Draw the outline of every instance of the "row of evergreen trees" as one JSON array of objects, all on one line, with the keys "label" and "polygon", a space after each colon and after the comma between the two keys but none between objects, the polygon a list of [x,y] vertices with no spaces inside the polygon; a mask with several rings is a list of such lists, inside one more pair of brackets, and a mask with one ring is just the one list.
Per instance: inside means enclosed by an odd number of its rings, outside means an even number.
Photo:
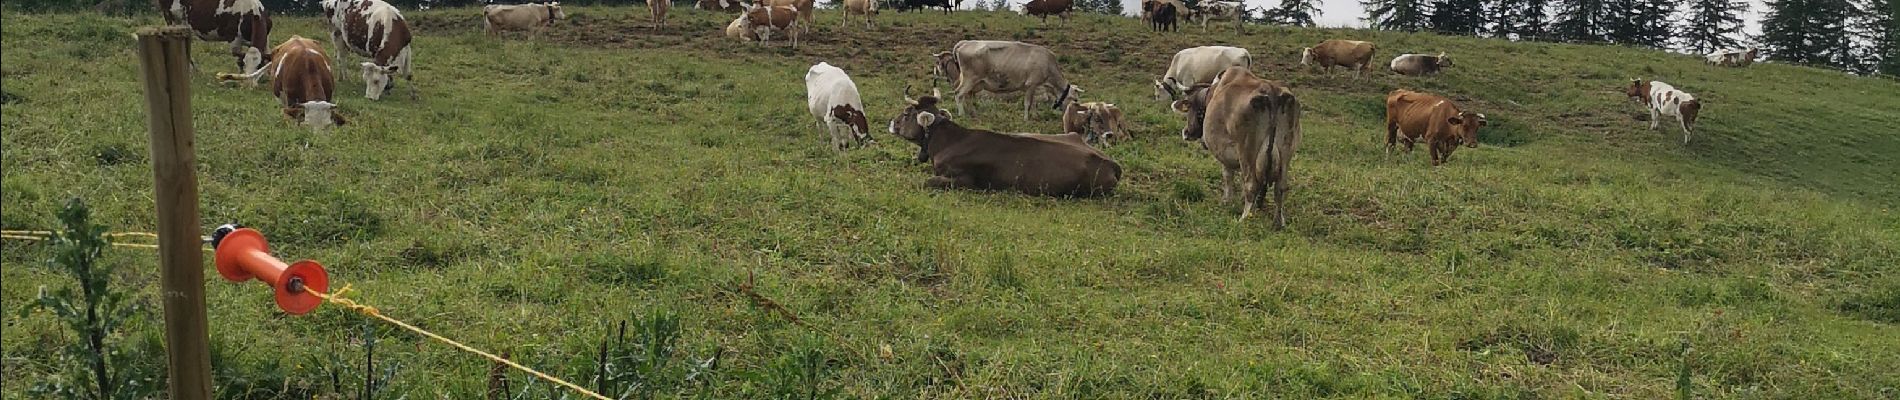
[{"label": "row of evergreen trees", "polygon": [[[1381,29],[1499,37],[1512,39],[1624,44],[1661,48],[1683,49],[1698,53],[1741,47],[1744,39],[1757,43],[1770,58],[1783,62],[1832,67],[1854,72],[1900,75],[1900,26],[1895,23],[1900,10],[1892,0],[1770,0],[1768,12],[1761,22],[1763,34],[1748,39],[1743,33],[1743,15],[1748,9],[1747,0],[1362,0],[1372,27]],[[1284,0],[1290,3],[1311,0]]]}]

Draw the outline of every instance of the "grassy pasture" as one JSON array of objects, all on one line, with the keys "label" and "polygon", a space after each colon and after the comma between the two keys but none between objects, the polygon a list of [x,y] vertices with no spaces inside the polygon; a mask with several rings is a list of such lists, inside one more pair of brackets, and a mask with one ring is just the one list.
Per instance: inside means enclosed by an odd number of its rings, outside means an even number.
[{"label": "grassy pasture", "polygon": [[[198,44],[195,96],[205,226],[234,221],[261,228],[284,258],[318,260],[389,314],[578,381],[591,380],[595,347],[617,321],[670,313],[682,323],[675,362],[721,354],[714,373],[656,388],[661,397],[749,398],[772,397],[803,367],[848,398],[1660,398],[1675,395],[1685,363],[1695,396],[1721,398],[1892,398],[1900,393],[1900,180],[1900,84],[1781,64],[1719,70],[1687,56],[1630,48],[1511,42],[1407,33],[1250,27],[1247,35],[1190,27],[1177,34],[1150,34],[1132,19],[1087,15],[1062,25],[998,13],[884,13],[876,30],[842,29],[829,9],[801,49],[765,48],[720,37],[727,16],[677,8],[669,28],[648,28],[643,8],[574,8],[568,24],[534,40],[486,37],[472,8],[408,13],[417,31],[415,100],[405,82],[381,101],[367,101],[355,73],[346,74],[338,95],[351,125],[319,135],[283,122],[266,90],[214,86],[211,74],[231,68],[219,45]],[[1051,46],[1088,99],[1121,104],[1139,139],[1108,150],[1125,168],[1122,190],[1113,198],[1072,200],[925,190],[912,145],[885,133],[875,147],[834,155],[804,109],[802,73],[820,59],[853,73],[877,126],[897,111],[902,86],[929,87],[928,55],[963,39],[1015,39]],[[51,229],[59,203],[81,196],[116,230],[151,231],[151,187],[131,30],[158,20],[9,12],[0,29],[0,81],[10,102],[0,107],[0,228]],[[1305,105],[1306,142],[1295,160],[1287,231],[1275,232],[1218,201],[1218,167],[1197,145],[1178,139],[1179,117],[1151,98],[1150,84],[1177,49],[1211,43],[1251,48],[1257,74],[1292,83]],[[259,284],[227,284],[210,274],[209,303],[223,394],[237,399],[329,394],[328,370],[358,377],[362,319],[330,308],[299,318],[279,314]],[[51,253],[35,244],[7,241],[0,256],[5,313],[0,394],[13,399],[52,367],[45,361],[74,340],[44,315],[13,313],[43,286],[69,284],[42,262]],[[1462,149],[1448,166],[1428,169],[1424,152],[1388,159],[1382,151],[1382,96],[1400,86],[1446,94],[1491,117],[1480,149]],[[475,398],[485,391],[489,364],[408,335],[384,334],[377,358],[396,368],[387,398]],[[1459,65],[1436,78],[1325,76],[1296,68],[1298,48],[1333,36],[1377,41],[1382,54],[1447,51]],[[1700,136],[1685,147],[1674,130],[1647,131],[1646,113],[1620,94],[1629,77],[1663,79],[1706,100]],[[975,127],[1049,133],[1059,124],[1053,111],[1022,122],[1019,99],[984,100]],[[126,285],[157,304],[150,253],[112,252]],[[747,282],[827,335],[788,322],[739,293]],[[327,38],[314,18],[280,17],[274,37]]]}]

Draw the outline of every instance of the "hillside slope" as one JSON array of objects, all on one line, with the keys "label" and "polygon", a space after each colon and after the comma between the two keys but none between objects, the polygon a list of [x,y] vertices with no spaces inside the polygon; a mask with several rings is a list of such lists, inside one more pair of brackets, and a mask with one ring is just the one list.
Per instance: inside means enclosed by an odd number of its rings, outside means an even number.
[{"label": "hillside slope", "polygon": [[[320,260],[387,313],[576,380],[591,381],[595,348],[616,321],[671,313],[683,323],[673,365],[721,353],[720,369],[695,384],[664,376],[648,387],[669,397],[760,398],[791,385],[806,370],[849,397],[932,398],[1524,398],[1659,398],[1674,396],[1684,367],[1699,398],[1879,398],[1900,391],[1900,155],[1900,84],[1781,64],[1718,70],[1687,56],[1627,48],[1519,43],[1421,34],[1251,27],[1244,37],[1220,30],[1149,34],[1136,20],[1089,15],[1059,26],[1004,13],[883,13],[878,30],[840,29],[831,11],[801,49],[763,48],[718,37],[727,17],[679,9],[667,29],[647,28],[642,8],[573,8],[571,22],[536,40],[488,38],[470,8],[415,12],[419,100],[402,87],[381,101],[364,100],[360,80],[348,73],[339,91],[351,125],[319,135],[283,123],[266,91],[212,86],[210,70],[194,73],[205,225],[236,221],[262,228],[282,256]],[[801,77],[809,64],[825,60],[854,74],[876,126],[897,111],[904,85],[930,86],[928,56],[961,39],[1015,39],[1050,45],[1089,100],[1115,102],[1128,112],[1139,140],[1107,150],[1127,171],[1121,191],[1110,199],[1072,200],[925,190],[912,145],[882,132],[872,149],[834,155],[804,109]],[[130,29],[155,22],[73,15],[12,15],[1,28],[0,82],[12,98],[0,120],[1,228],[46,230],[64,199],[83,196],[115,230],[151,230],[150,173]],[[1199,146],[1179,139],[1180,118],[1152,98],[1149,83],[1180,48],[1214,43],[1250,48],[1260,75],[1290,83],[1306,105],[1306,139],[1294,163],[1288,231],[1275,232],[1218,201],[1218,168]],[[359,371],[361,319],[333,309],[297,318],[279,317],[256,284],[207,283],[224,393],[290,397],[327,392],[328,370]],[[1380,99],[1400,86],[1446,94],[1491,117],[1480,149],[1463,149],[1447,167],[1427,168],[1424,154],[1384,157]],[[486,390],[488,364],[416,338],[390,334],[376,358],[398,365],[390,396],[474,398]],[[1402,52],[1449,52],[1459,65],[1436,78],[1324,76],[1296,68],[1298,48],[1332,36],[1376,41],[1382,58]],[[21,394],[70,338],[45,314],[6,314],[2,395]],[[1620,93],[1629,77],[1664,79],[1707,100],[1699,137],[1683,147],[1674,131],[1647,132],[1644,112]],[[7,242],[0,256],[0,301],[24,305],[42,285],[64,285],[39,245]],[[1050,132],[1058,124],[1052,111],[1022,122],[1019,101],[981,101],[986,114],[967,124],[1005,131]],[[155,299],[149,254],[121,250],[111,255],[143,298]],[[315,19],[284,17],[273,37],[326,37]],[[815,328],[790,324],[743,294],[747,283]],[[217,45],[196,46],[201,69],[229,68]]]}]

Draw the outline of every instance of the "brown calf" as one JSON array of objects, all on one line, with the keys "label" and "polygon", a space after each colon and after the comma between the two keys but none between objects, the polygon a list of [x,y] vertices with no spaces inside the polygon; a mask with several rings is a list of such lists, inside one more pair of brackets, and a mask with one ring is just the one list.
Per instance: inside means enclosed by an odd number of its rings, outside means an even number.
[{"label": "brown calf", "polygon": [[1402,89],[1398,89],[1386,96],[1386,153],[1390,155],[1394,146],[1403,143],[1408,154],[1422,137],[1430,150],[1431,166],[1437,166],[1448,161],[1453,151],[1461,144],[1471,148],[1478,148],[1477,131],[1488,123],[1483,114],[1464,111],[1449,99],[1435,95]]},{"label": "brown calf", "polygon": [[1121,110],[1113,104],[1097,102],[1078,103],[1070,102],[1065,108],[1062,120],[1064,133],[1077,133],[1083,135],[1086,143],[1105,145],[1130,138]]}]

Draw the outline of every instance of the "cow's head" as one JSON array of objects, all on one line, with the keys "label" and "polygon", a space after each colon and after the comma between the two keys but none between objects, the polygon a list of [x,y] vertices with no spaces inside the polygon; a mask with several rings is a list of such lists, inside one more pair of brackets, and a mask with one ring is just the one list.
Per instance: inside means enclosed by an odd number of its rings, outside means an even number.
[{"label": "cow's head", "polygon": [[851,129],[853,137],[859,144],[871,143],[875,143],[875,141],[868,132],[868,120],[866,116],[863,112],[848,105],[837,105],[832,108],[830,113],[832,117],[844,123]]},{"label": "cow's head", "polygon": [[379,99],[382,94],[393,87],[394,77],[398,72],[400,66],[393,65],[387,66],[382,66],[366,61],[361,63],[361,76],[366,85],[365,96],[371,100]]},{"label": "cow's head", "polygon": [[1642,102],[1647,103],[1647,96],[1650,90],[1650,84],[1646,81],[1635,78],[1630,79],[1630,85],[1626,88],[1625,93],[1628,97]]},{"label": "cow's head", "polygon": [[286,116],[299,122],[303,125],[308,126],[314,131],[318,131],[332,127],[346,125],[347,121],[339,114],[335,112],[336,104],[325,101],[309,101],[300,104],[296,107],[288,107],[283,110]]},{"label": "cow's head", "polygon": [[1311,65],[1314,61],[1314,53],[1312,47],[1306,47],[1301,50],[1301,65]]},{"label": "cow's head", "polygon": [[1085,91],[1075,85],[1071,84],[1062,89],[1052,107],[1054,110],[1062,110],[1068,104],[1072,102],[1079,102],[1078,96]]},{"label": "cow's head", "polygon": [[557,21],[568,19],[559,2],[551,2],[545,4],[549,12],[549,25]]},{"label": "cow's head", "polygon": [[958,84],[960,70],[960,66],[953,52],[945,51],[933,55],[934,60],[933,79],[943,79],[954,85]]},{"label": "cow's head", "polygon": [[1183,139],[1191,141],[1201,139],[1203,132],[1203,122],[1211,86],[1206,84],[1197,84],[1188,90],[1185,98],[1172,103],[1172,108],[1177,112],[1185,115],[1186,123],[1181,133]]},{"label": "cow's head", "polygon": [[916,160],[920,162],[929,162],[928,148],[931,129],[936,125],[949,123],[950,116],[938,107],[941,93],[934,87],[930,96],[914,99],[909,96],[909,86],[905,86],[905,97],[907,104],[902,112],[888,123],[888,131],[899,137],[919,145],[919,151]]},{"label": "cow's head", "polygon": [[1155,89],[1155,99],[1171,101],[1180,99],[1186,87],[1173,77],[1166,77],[1152,82]]},{"label": "cow's head", "polygon": [[1476,148],[1479,146],[1478,137],[1478,130],[1487,124],[1487,119],[1483,114],[1466,111],[1451,117],[1446,121],[1451,125],[1454,131],[1458,133],[1458,138],[1464,146],[1471,148]]},{"label": "cow's head", "polygon": [[1437,61],[1436,63],[1438,67],[1443,68],[1450,67],[1454,65],[1447,55],[1443,51],[1436,56]]},{"label": "cow's head", "polygon": [[1087,141],[1104,144],[1110,144],[1127,133],[1115,130],[1121,125],[1119,120],[1120,116],[1119,110],[1111,103],[1087,103],[1085,129],[1088,133],[1084,136]]}]

